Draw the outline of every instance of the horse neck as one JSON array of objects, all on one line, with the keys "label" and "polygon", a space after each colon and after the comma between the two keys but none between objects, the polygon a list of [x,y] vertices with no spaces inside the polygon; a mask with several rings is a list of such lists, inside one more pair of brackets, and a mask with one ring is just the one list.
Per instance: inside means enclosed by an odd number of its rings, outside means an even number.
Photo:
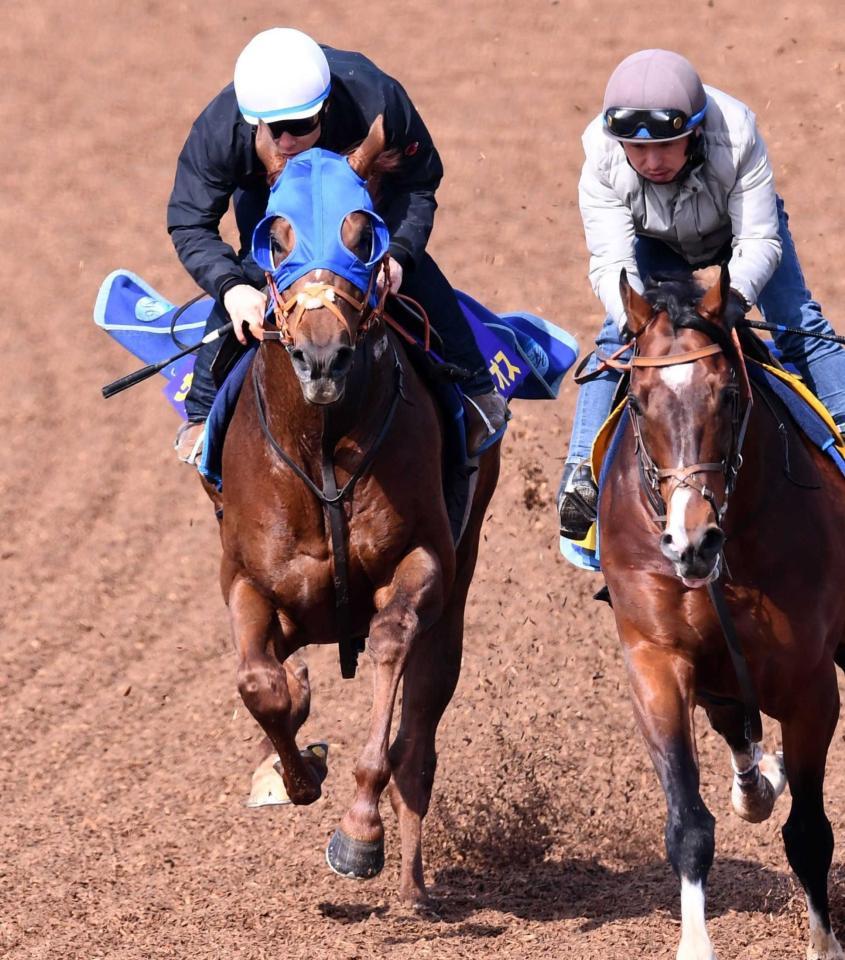
[{"label": "horse neck", "polygon": [[390,375],[392,351],[387,350],[376,359],[374,355],[372,338],[368,337],[361,343],[348,376],[343,397],[335,403],[324,406],[307,403],[303,396],[299,381],[285,351],[269,343],[260,349],[258,375],[265,401],[268,423],[273,435],[282,446],[292,449],[301,448],[317,456],[324,446],[334,447],[344,438],[362,433],[362,442],[371,431],[370,421],[380,422],[391,400],[392,380]]}]

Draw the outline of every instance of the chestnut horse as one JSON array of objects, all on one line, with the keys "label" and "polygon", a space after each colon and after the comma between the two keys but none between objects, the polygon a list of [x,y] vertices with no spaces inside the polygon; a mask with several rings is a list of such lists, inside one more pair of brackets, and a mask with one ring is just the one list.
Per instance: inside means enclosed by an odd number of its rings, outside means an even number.
[{"label": "chestnut horse", "polygon": [[[443,448],[440,415],[434,401],[370,299],[376,277],[367,291],[326,269],[314,269],[277,292],[277,339],[262,341],[229,427],[223,454],[221,583],[239,656],[238,687],[243,700],[278,754],[287,797],[295,804],[310,804],[319,798],[326,767],[324,750],[298,748],[295,735],[308,716],[310,698],[307,668],[296,651],[308,644],[334,644],[364,637],[373,666],[373,706],[355,768],[356,794],[326,850],[328,864],[339,874],[360,878],[372,877],[383,868],[384,833],[378,802],[387,785],[401,834],[401,898],[418,904],[426,899],[421,848],[422,822],[428,808],[436,765],[435,738],[438,723],[456,687],[461,662],[464,607],[476,561],[481,524],[499,474],[498,444],[480,457],[463,536],[455,547],[443,495]],[[372,246],[372,222],[366,213],[352,212],[342,221],[342,244],[365,261]],[[380,117],[363,143],[346,160],[364,182],[385,147]],[[278,217],[270,226],[273,266],[280,265],[300,238],[289,221]],[[262,123],[256,147],[273,181],[282,173],[285,162]],[[352,480],[349,489],[338,497],[345,548],[340,557],[332,538],[331,508],[317,497],[321,488],[329,499]],[[389,746],[393,712],[400,680],[404,686],[399,729]],[[340,617],[336,590],[347,593]]]},{"label": "chestnut horse", "polygon": [[[621,290],[634,345],[627,409],[618,427],[623,431],[600,496],[601,557],[631,685],[635,714],[665,794],[668,811],[665,836],[668,857],[681,883],[680,960],[709,960],[715,956],[705,925],[704,887],[714,853],[714,819],[701,798],[694,730],[694,707],[702,705],[713,728],[725,739],[732,755],[734,810],[751,823],[768,818],[786,777],[793,798],[783,833],[787,857],[805,891],[809,913],[810,942],[807,957],[828,960],[844,956],[831,928],[827,888],[834,838],[822,804],[826,756],[840,710],[835,665],[845,663],[845,564],[841,544],[845,521],[845,481],[831,460],[807,442],[776,404],[748,388],[745,363],[725,315],[729,278],[723,266],[720,281],[704,293],[692,280],[652,283],[640,297],[622,274]],[[781,723],[782,757],[761,752],[759,728],[754,692],[761,710]],[[721,590],[746,660],[735,667],[713,603]]]}]

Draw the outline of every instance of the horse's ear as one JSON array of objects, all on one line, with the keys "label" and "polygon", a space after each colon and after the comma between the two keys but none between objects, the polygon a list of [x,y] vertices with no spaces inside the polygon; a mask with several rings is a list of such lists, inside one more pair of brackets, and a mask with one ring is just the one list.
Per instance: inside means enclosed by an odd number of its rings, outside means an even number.
[{"label": "horse's ear", "polygon": [[699,314],[708,320],[715,321],[722,317],[728,302],[728,296],[730,288],[730,276],[727,264],[722,262],[719,278],[706,292],[702,298],[698,307]]},{"label": "horse's ear", "polygon": [[386,143],[383,115],[379,114],[372,123],[366,138],[347,158],[350,166],[361,179],[367,180],[373,164],[378,155],[384,151]]},{"label": "horse's ear", "polygon": [[255,141],[256,153],[267,171],[268,182],[272,186],[281,174],[287,160],[278,147],[267,124],[263,120],[259,120]]},{"label": "horse's ear", "polygon": [[623,268],[620,275],[620,293],[626,314],[628,330],[634,335],[638,335],[652,318],[652,308],[648,301],[632,288],[627,277],[627,271]]}]

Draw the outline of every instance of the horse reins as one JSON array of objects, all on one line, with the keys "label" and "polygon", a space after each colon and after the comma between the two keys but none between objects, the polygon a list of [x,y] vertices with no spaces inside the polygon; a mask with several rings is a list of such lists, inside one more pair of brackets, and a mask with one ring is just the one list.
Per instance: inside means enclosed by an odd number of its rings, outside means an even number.
[{"label": "horse reins", "polygon": [[[751,386],[738,337],[734,329],[732,337],[736,352],[745,408],[741,421],[739,415],[739,384],[734,386],[731,453],[721,462],[698,463],[670,469],[660,469],[646,449],[635,404],[636,396],[629,387],[627,405],[634,434],[641,485],[654,512],[654,522],[665,526],[667,519],[666,503],[679,488],[686,487],[697,491],[709,502],[720,526],[727,511],[729,498],[735,487],[739,470],[742,464],[742,450],[753,403]],[[741,693],[745,715],[745,734],[748,741],[758,742],[762,741],[762,721],[755,687],[722,589],[720,574],[705,585],[724,636]],[[689,363],[725,352],[718,342],[684,353],[655,356],[644,356],[637,353],[637,338],[648,328],[647,324],[633,338],[633,344],[627,343],[608,357],[599,357],[600,362],[596,370],[586,375],[581,374],[582,365],[575,377],[579,383],[591,379],[608,369],[630,373],[635,367],[666,367]],[[700,473],[721,472],[725,478],[725,495],[721,507],[716,503],[715,492],[691,479]],[[675,480],[667,499],[663,499],[659,488],[662,480]],[[620,357],[631,349],[635,352],[629,361],[621,361]],[[723,552],[718,559],[724,572],[727,567]]]},{"label": "horse reins", "polygon": [[[348,543],[343,505],[353,494],[356,484],[369,469],[389,431],[400,399],[404,396],[403,368],[397,349],[393,345],[394,377],[393,394],[377,435],[354,471],[344,485],[338,490],[334,461],[334,445],[325,429],[325,410],[321,463],[323,487],[319,487],[282,447],[272,434],[267,418],[265,402],[261,392],[256,364],[252,368],[253,387],[259,422],[264,436],[270,448],[308,488],[322,504],[328,516],[333,554],[333,581],[335,592],[335,613],[341,674],[344,679],[354,678],[356,672],[358,655],[363,649],[363,642],[349,634],[350,615]],[[384,289],[377,304],[360,324],[354,337],[349,321],[338,307],[335,298],[339,296],[363,316],[370,298],[376,270],[363,299],[359,301],[333,284],[316,282],[306,284],[286,301],[282,299],[271,275],[266,275],[272,300],[277,331],[265,331],[265,340],[281,342],[290,353],[294,344],[289,325],[295,328],[306,310],[326,308],[343,324],[356,348],[375,320],[388,320],[383,311],[389,287],[389,272],[385,278]],[[426,322],[426,339],[428,343],[428,318],[420,307]]]}]

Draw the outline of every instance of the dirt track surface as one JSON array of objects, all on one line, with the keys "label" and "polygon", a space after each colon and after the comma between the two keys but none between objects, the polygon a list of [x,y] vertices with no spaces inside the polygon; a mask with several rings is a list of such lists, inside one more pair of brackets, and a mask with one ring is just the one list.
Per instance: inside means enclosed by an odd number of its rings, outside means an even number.
[{"label": "dirt track surface", "polygon": [[[600,103],[605,77],[620,58],[639,46],[664,45],[687,53],[708,81],[746,100],[758,111],[810,285],[842,331],[841,247],[845,37],[836,0],[747,5],[656,0],[645,5],[579,0],[471,3],[288,4],[274,12],[256,1],[102,4],[45,2],[6,9],[0,47],[7,69],[2,87],[4,283],[0,412],[5,452],[0,470],[1,736],[0,954],[15,960],[192,958],[673,957],[679,933],[679,892],[662,850],[663,800],[633,722],[611,616],[589,598],[599,583],[558,558],[552,499],[575,400],[571,384],[557,403],[517,404],[469,604],[463,676],[438,738],[440,761],[426,837],[427,877],[441,917],[421,919],[396,905],[397,834],[386,802],[387,866],[380,879],[357,885],[328,873],[323,847],[352,797],[352,766],[370,706],[369,670],[344,685],[332,649],[308,652],[315,698],[302,741],[330,741],[330,777],[316,806],[253,812],[242,807],[260,737],[237,696],[225,609],[217,589],[217,527],[195,477],[173,460],[169,446],[176,422],[153,382],[105,403],[98,388],[132,368],[132,361],[89,321],[98,284],[115,267],[132,268],[174,301],[194,293],[165,235],[164,213],[178,151],[195,114],[228,79],[238,51],[253,33],[277,23],[293,24],[336,46],[363,50],[406,84],[439,144],[447,170],[431,249],[453,281],[496,308],[522,307],[550,317],[588,343],[600,314],[589,287],[576,198],[581,131]],[[767,824],[751,828],[729,813],[729,761],[723,745],[700,723],[704,797],[717,818],[717,857],[709,887],[710,929],[719,957],[783,958],[804,956],[804,899],[788,871],[779,835],[788,799]],[[845,839],[845,751],[838,731],[829,760],[828,813],[841,844]],[[834,921],[845,930],[841,845],[830,878]]]}]

